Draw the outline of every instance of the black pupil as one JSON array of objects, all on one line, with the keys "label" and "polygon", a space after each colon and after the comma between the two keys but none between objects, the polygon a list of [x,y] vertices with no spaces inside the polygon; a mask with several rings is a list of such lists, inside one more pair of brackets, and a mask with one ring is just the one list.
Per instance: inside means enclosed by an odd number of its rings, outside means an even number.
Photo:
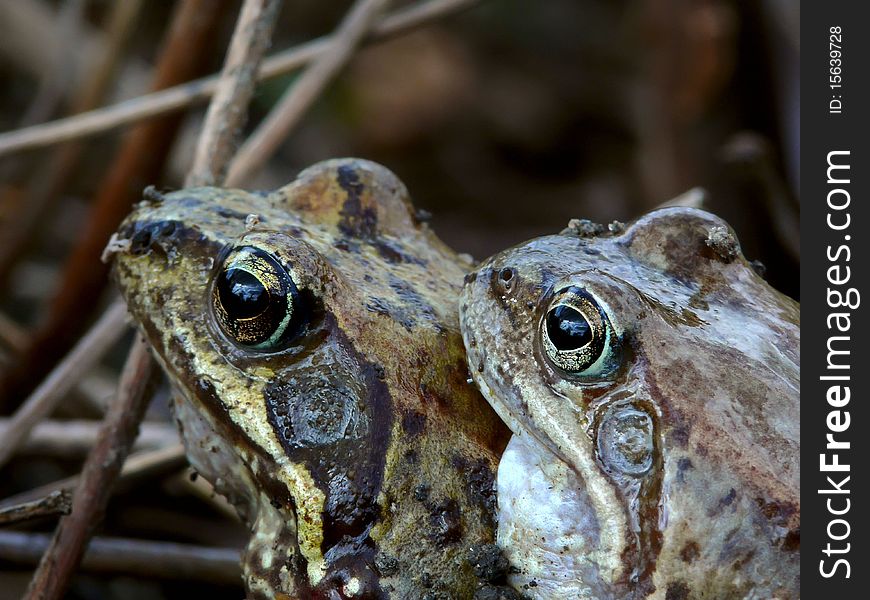
[{"label": "black pupil", "polygon": [[269,302],[269,294],[262,283],[251,273],[242,269],[231,268],[226,271],[221,278],[218,287],[221,304],[229,316],[235,319],[242,319],[251,318],[261,314],[267,309]]},{"label": "black pupil", "polygon": [[588,344],[593,339],[593,332],[586,318],[578,311],[570,306],[560,305],[550,311],[547,317],[547,333],[552,343],[558,350],[567,351],[578,349]]}]

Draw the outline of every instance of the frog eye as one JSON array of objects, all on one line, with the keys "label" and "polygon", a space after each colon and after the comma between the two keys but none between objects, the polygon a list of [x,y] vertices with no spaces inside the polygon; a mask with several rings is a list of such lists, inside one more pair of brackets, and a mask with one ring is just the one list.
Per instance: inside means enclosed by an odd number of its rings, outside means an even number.
[{"label": "frog eye", "polygon": [[571,374],[592,377],[601,375],[613,365],[617,340],[610,322],[604,310],[592,295],[580,287],[572,286],[562,290],[556,294],[541,325],[541,336],[545,352],[550,361],[558,368]]},{"label": "frog eye", "polygon": [[233,250],[224,260],[213,286],[212,301],[215,314],[222,331],[233,341],[239,345],[260,350],[274,350],[298,330],[305,319],[301,296],[287,269],[272,255],[257,248],[246,246]]}]

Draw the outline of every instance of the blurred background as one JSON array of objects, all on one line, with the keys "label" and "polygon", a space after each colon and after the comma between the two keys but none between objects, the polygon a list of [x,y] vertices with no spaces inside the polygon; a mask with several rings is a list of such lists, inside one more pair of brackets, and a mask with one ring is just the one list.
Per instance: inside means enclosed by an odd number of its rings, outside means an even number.
[{"label": "blurred background", "polygon": [[[689,189],[700,186],[709,192],[705,207],[725,218],[736,230],[747,258],[763,262],[769,283],[797,299],[799,285],[799,3],[786,0],[546,0],[485,0],[385,41],[368,44],[318,100],[274,158],[245,187],[274,190],[319,159],[355,155],[385,164],[407,184],[417,207],[432,213],[431,226],[452,247],[480,259],[507,246],[562,229],[572,217],[627,221]],[[128,124],[91,136],[0,154],[0,438],[7,418],[100,314],[113,293],[98,257],[109,235],[147,184],[170,190],[181,186],[204,115],[204,101],[140,125]],[[240,2],[224,0],[209,1],[199,31],[176,41],[170,57],[164,55],[173,35],[168,26],[184,1],[0,0],[0,132],[7,132],[141,96],[150,90],[219,72]],[[99,535],[227,548],[241,548],[246,533],[221,504],[188,477],[183,464],[173,463],[121,486]],[[129,334],[64,400],[44,426],[0,472],[0,498],[8,498],[76,473],[94,433],[87,420],[99,418],[112,390],[130,338]],[[232,573],[221,581],[201,575],[208,582],[143,572],[135,565],[92,568],[77,578],[69,598],[181,598],[191,594],[235,598],[243,594]],[[348,1],[285,1],[270,54],[330,33],[351,5]],[[0,528],[0,598],[18,598],[31,575],[32,561]],[[165,398],[155,399],[138,451],[159,449],[175,442],[174,431],[166,419]],[[289,73],[260,84],[254,97],[248,127],[251,131],[298,75]],[[43,520],[16,527],[15,532],[51,532],[55,521]],[[391,9],[414,4],[394,1]]]}]

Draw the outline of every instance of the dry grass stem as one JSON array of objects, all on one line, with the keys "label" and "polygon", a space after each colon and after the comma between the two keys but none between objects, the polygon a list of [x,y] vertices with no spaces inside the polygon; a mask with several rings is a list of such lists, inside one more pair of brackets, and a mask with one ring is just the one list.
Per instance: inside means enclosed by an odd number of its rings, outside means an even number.
[{"label": "dry grass stem", "polygon": [[111,346],[119,340],[125,329],[126,308],[122,302],[115,302],[90,330],[16,411],[12,417],[0,443],[0,465],[4,464],[13,454],[38,422],[49,415],[57,405],[79,380],[81,376],[97,363]]},{"label": "dry grass stem", "polygon": [[656,206],[654,210],[663,208],[674,207],[686,207],[690,208],[703,209],[709,201],[709,194],[705,189],[696,187],[689,190],[679,195]]},{"label": "dry grass stem", "polygon": [[138,337],[131,350],[121,376],[118,395],[110,406],[95,446],[86,461],[74,494],[74,505],[71,514],[62,518],[35,572],[25,596],[28,600],[42,599],[53,600],[63,596],[73,573],[78,566],[89,540],[100,523],[115,480],[121,470],[146,408],[146,390],[150,382],[154,366],[145,341]]},{"label": "dry grass stem", "polygon": [[68,490],[59,490],[50,493],[46,496],[40,499],[11,506],[0,508],[0,526],[10,525],[37,518],[69,514],[72,506],[72,497]]},{"label": "dry grass stem", "polygon": [[[179,442],[170,446],[155,450],[145,451],[132,455],[124,464],[113,491],[117,492],[130,488],[143,481],[161,477],[182,469],[187,464],[183,447]],[[7,506],[35,500],[55,491],[62,490],[75,490],[81,478],[77,475],[49,483],[0,500],[0,506]]]},{"label": "dry grass stem", "polygon": [[197,498],[211,507],[217,512],[232,521],[238,522],[240,518],[238,513],[225,497],[217,493],[211,484],[203,477],[199,476],[191,478],[189,473],[180,473],[167,482],[173,488]]},{"label": "dry grass stem", "polygon": [[256,75],[263,56],[270,43],[281,0],[247,0],[243,5],[229,48],[215,93],[207,111],[203,128],[194,155],[193,164],[185,182],[185,186],[217,185],[221,184],[235,149],[237,137],[245,123],[248,105],[254,91]]},{"label": "dry grass stem", "polygon": [[376,16],[382,12],[390,0],[357,0],[334,34],[328,50],[314,61],[284,94],[280,100],[241,147],[231,165],[225,182],[228,187],[240,186],[266,163],[312,104],[346,64],[369,29]]},{"label": "dry grass stem", "polygon": [[[100,422],[95,420],[43,420],[34,427],[27,438],[18,449],[19,455],[58,457],[67,459],[85,456],[94,444],[98,434]],[[141,427],[133,448],[134,452],[149,451],[172,446],[178,443],[178,434],[175,427],[169,423],[144,422]],[[13,425],[10,418],[0,418],[0,439],[3,439],[7,432]]]},{"label": "dry grass stem", "polygon": [[[115,538],[97,538],[93,539],[82,561],[82,570],[93,573],[106,573],[132,575],[145,578],[179,579],[231,585],[237,585],[241,577],[240,550],[232,548],[216,548],[194,545]],[[0,531],[0,560],[27,566],[33,566],[49,545],[49,536],[45,534],[8,531]]]},{"label": "dry grass stem", "polygon": [[9,349],[15,353],[20,353],[26,348],[28,341],[28,336],[24,328],[5,314],[0,313],[0,342]]},{"label": "dry grass stem", "polygon": [[[210,76],[99,109],[43,124],[0,134],[0,156],[93,135],[149,118],[185,108],[195,103],[208,100],[216,91],[219,76]],[[380,40],[403,33],[433,21],[456,13],[477,4],[480,0],[428,0],[417,5],[399,10],[379,21],[372,28],[370,40]],[[333,38],[327,37],[314,40],[278,53],[264,60],[257,75],[257,81],[267,80],[293,71],[316,59],[329,50]]]}]

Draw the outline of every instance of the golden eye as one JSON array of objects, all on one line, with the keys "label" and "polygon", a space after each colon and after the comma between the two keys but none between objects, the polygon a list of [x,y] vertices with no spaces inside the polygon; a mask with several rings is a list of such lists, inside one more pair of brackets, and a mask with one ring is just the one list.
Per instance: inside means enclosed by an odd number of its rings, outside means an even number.
[{"label": "golden eye", "polygon": [[254,247],[246,246],[234,250],[226,257],[213,285],[212,302],[217,320],[223,332],[233,341],[242,346],[263,350],[275,350],[299,330],[305,320],[305,312],[301,297],[288,271],[271,254]]},{"label": "golden eye", "polygon": [[555,297],[541,325],[541,335],[545,352],[550,361],[560,369],[574,375],[593,376],[600,375],[614,366],[617,340],[610,322],[604,310],[591,294],[578,286],[571,286],[556,293]]}]

